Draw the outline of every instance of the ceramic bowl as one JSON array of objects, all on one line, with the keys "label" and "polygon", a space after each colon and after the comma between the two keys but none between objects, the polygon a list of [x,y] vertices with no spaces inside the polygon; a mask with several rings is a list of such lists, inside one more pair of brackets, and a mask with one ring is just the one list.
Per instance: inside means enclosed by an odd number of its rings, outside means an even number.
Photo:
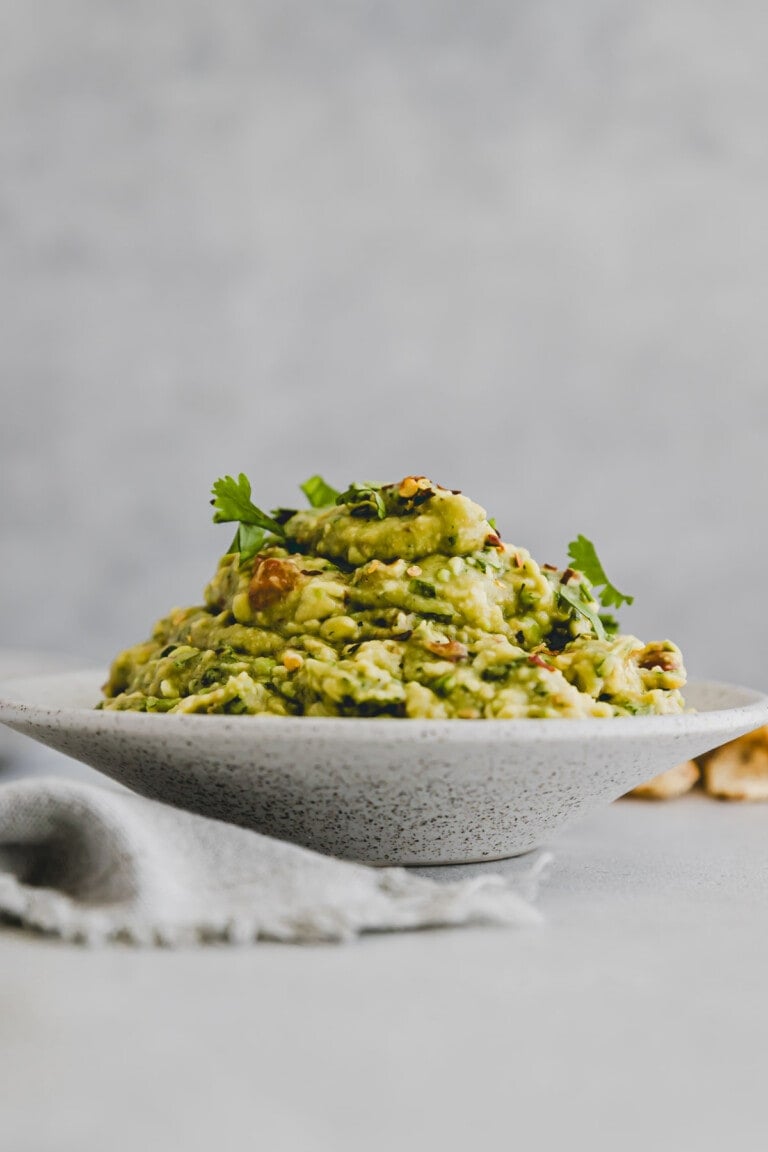
[{"label": "ceramic bowl", "polygon": [[484,861],[519,854],[549,841],[555,831],[666,769],[768,722],[768,697],[751,689],[706,682],[688,687],[686,698],[696,713],[674,716],[570,720],[433,720],[175,715],[95,711],[103,671],[48,676],[0,684],[0,721],[86,763],[141,794],[342,857],[378,864],[418,865]]},{"label": "ceramic bowl", "polygon": [[[14,679],[47,673],[71,671],[88,667],[89,661],[59,653],[49,653],[32,649],[22,649],[0,648],[0,685],[7,679]],[[5,760],[11,758],[18,745],[17,738],[7,727],[0,726],[0,771],[4,766]]]}]

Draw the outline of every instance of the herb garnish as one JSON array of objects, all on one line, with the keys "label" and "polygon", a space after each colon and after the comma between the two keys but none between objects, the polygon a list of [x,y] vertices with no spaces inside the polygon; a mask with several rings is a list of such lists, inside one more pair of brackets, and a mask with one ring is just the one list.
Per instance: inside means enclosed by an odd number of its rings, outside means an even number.
[{"label": "herb garnish", "polygon": [[438,596],[435,587],[432,583],[418,579],[412,579],[409,585],[411,592],[416,595],[426,599],[434,599]]},{"label": "herb garnish", "polygon": [[250,559],[261,550],[269,532],[284,540],[286,534],[283,525],[257,507],[251,500],[251,483],[245,475],[241,472],[236,480],[230,476],[217,479],[212,488],[214,515],[214,523],[238,522],[238,528],[229,550],[233,553],[238,552],[242,561]]},{"label": "herb garnish", "polygon": [[387,514],[386,504],[382,493],[382,486],[368,482],[356,482],[351,484],[347,490],[337,496],[335,503],[348,505],[351,516],[370,519],[384,519]]},{"label": "herb garnish", "polygon": [[593,543],[582,535],[580,535],[568,545],[568,554],[575,566],[590,582],[594,586],[603,588],[600,594],[600,603],[605,607],[612,607],[621,608],[624,603],[629,605],[633,603],[634,597],[621,592],[610,582],[600,561]]},{"label": "herb garnish", "polygon": [[[612,606],[619,608],[624,604],[633,604],[634,597],[621,592],[609,581],[592,541],[581,534],[568,545],[568,555],[575,567],[586,579],[592,587],[600,588],[599,601],[604,608]],[[599,639],[605,640],[607,635],[614,635],[618,630],[618,622],[614,616],[608,613],[597,613],[584,601],[589,591],[584,584],[579,585],[578,591],[566,583],[559,586],[559,593],[574,609],[582,614],[590,623]]]},{"label": "herb garnish", "polygon": [[320,475],[314,475],[299,486],[313,508],[319,508],[331,506],[339,502],[340,493],[326,482]]},{"label": "herb garnish", "polygon": [[585,602],[580,593],[579,588],[584,586],[564,585],[560,584],[558,588],[559,595],[564,600],[577,612],[584,616],[589,621],[599,640],[606,640],[606,631],[603,623],[599,615]]},{"label": "herb garnish", "polygon": [[599,618],[603,625],[605,631],[608,636],[615,636],[619,631],[619,622],[616,617],[611,614],[605,613],[600,613]]}]

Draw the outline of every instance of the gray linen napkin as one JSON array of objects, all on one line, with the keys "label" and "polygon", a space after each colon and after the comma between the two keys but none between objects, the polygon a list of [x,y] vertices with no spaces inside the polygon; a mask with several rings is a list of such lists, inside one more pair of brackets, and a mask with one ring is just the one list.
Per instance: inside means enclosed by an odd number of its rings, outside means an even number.
[{"label": "gray linen napkin", "polygon": [[229,824],[192,814],[125,792],[59,779],[34,779],[0,786],[0,917],[76,942],[99,943],[113,940],[171,946],[221,940],[242,944],[264,939],[297,942],[346,940],[361,932],[484,923],[520,925],[540,922],[540,913],[530,904],[545,857],[515,884],[493,874],[444,884],[398,868],[373,868],[341,861]]}]

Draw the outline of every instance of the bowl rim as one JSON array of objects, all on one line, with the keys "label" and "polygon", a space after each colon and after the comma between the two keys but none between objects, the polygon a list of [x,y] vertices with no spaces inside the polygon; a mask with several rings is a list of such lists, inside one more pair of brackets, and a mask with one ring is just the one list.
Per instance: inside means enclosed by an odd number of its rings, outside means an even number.
[{"label": "bowl rim", "polygon": [[259,732],[292,740],[312,736],[381,739],[384,731],[389,742],[410,741],[417,738],[441,736],[455,742],[475,742],[481,737],[497,740],[504,737],[528,741],[598,740],[719,731],[756,728],[768,723],[768,695],[760,690],[719,681],[691,681],[688,687],[742,697],[743,704],[673,714],[617,717],[481,719],[445,719],[373,717],[329,717],[303,716],[145,713],[129,711],[106,711],[54,702],[30,702],[28,694],[50,683],[52,690],[70,683],[101,683],[106,675],[103,669],[90,669],[21,677],[0,681],[0,722],[15,728],[73,726],[81,729],[157,735],[195,731],[196,737],[243,735],[248,724],[258,725]]}]

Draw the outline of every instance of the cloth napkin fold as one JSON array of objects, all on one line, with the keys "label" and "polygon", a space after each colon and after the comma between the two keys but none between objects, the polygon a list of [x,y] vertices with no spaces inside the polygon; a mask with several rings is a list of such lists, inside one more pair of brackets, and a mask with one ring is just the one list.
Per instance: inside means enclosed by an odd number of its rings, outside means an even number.
[{"label": "cloth napkin fold", "polygon": [[539,923],[541,916],[532,905],[538,877],[548,858],[542,856],[527,874],[512,881],[493,875],[449,882],[434,881],[400,868],[373,868],[339,860],[232,825],[196,815],[126,792],[60,779],[33,779],[0,786],[0,917],[72,941],[95,944],[110,941],[177,946],[218,940],[244,944],[263,939],[295,942],[342,941],[362,932],[485,923],[519,925]]}]

